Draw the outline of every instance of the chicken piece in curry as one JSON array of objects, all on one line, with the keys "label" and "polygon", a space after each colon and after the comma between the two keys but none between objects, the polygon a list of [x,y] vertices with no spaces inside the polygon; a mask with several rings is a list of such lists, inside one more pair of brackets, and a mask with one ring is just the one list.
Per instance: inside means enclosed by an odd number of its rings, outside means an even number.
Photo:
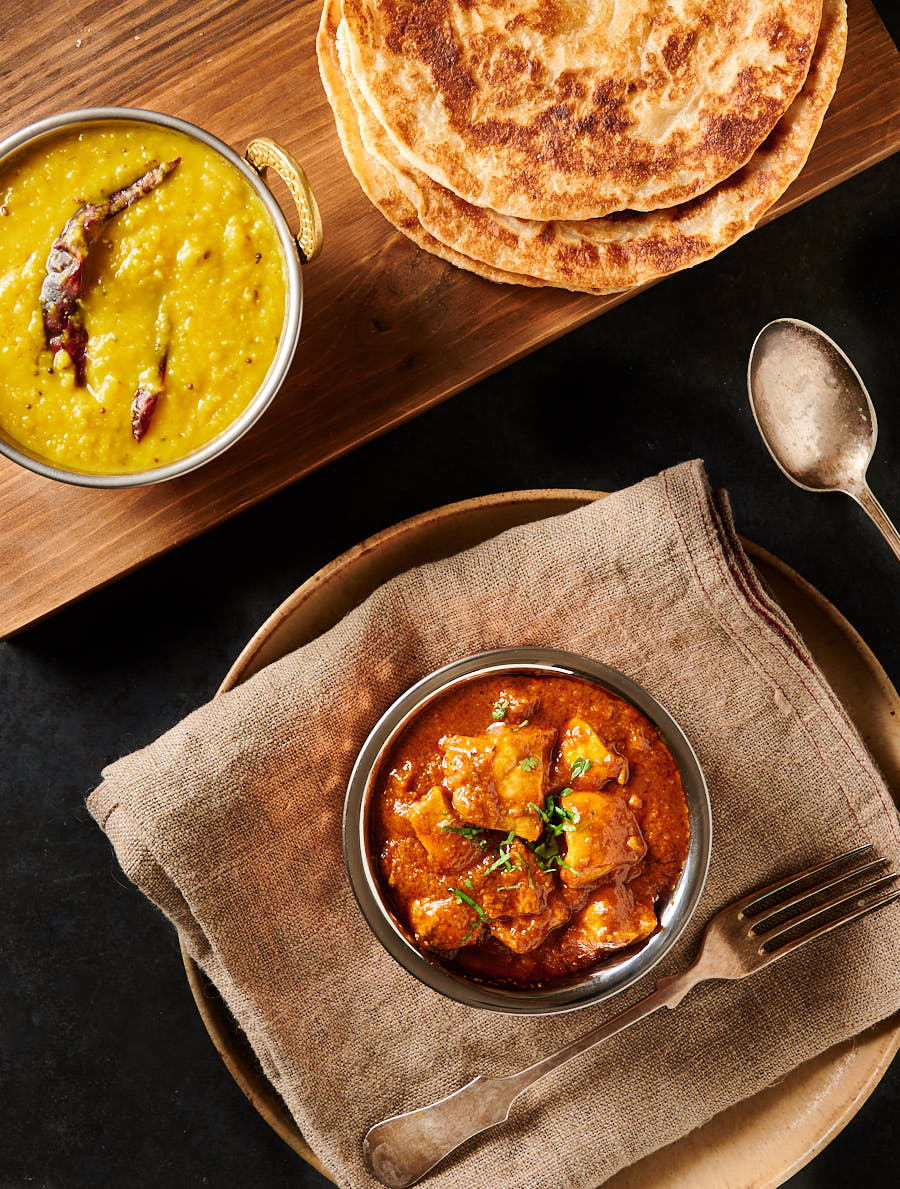
[{"label": "chicken piece in curry", "polygon": [[400,734],[379,774],[373,821],[374,844],[388,901],[418,947],[466,976],[504,985],[531,987],[562,979],[650,936],[683,868],[689,841],[688,812],[679,771],[658,732],[634,706],[602,687],[580,678],[520,672],[479,677],[450,691],[422,710]]},{"label": "chicken piece in curry", "polygon": [[451,735],[442,737],[438,744],[443,757],[444,780],[458,814],[467,822],[491,830],[512,831],[518,836],[535,842],[543,830],[541,815],[546,793],[549,756],[556,737],[556,731],[531,725],[523,720],[518,727],[512,727],[505,722],[493,722],[483,734],[475,736]]}]

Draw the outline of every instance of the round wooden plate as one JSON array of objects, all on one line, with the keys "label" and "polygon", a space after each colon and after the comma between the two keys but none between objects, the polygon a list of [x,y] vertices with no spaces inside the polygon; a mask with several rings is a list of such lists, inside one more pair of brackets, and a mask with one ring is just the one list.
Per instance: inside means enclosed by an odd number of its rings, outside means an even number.
[{"label": "round wooden plate", "polygon": [[[605,1189],[766,1189],[782,1184],[813,1157],[845,1126],[873,1091],[900,1046],[900,1017],[894,1017],[804,1064],[783,1081],[723,1113],[679,1141],[622,1171],[606,1183]],[[606,493],[576,490],[534,490],[479,498],[436,509],[390,528],[348,551],[309,579],[273,613],[244,648],[219,689],[231,689],[269,663],[324,632],[389,578],[415,565],[449,555],[487,539],[512,526],[562,514]],[[822,595],[766,550],[745,541],[750,556],[798,629],[864,738],[891,788],[900,788],[900,698],[873,654],[846,620]],[[200,1015],[228,1069],[262,1116],[294,1150],[327,1177],[275,1090],[265,1078],[252,1050],[216,990],[181,946],[187,975]]]}]

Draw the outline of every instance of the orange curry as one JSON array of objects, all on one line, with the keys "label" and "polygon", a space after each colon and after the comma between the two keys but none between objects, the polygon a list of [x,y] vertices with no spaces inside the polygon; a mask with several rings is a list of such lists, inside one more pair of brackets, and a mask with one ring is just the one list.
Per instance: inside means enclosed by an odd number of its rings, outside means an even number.
[{"label": "orange curry", "polygon": [[682,869],[688,849],[688,813],[679,770],[663,741],[646,717],[617,695],[577,677],[503,673],[475,679],[448,692],[418,714],[398,738],[381,770],[374,805],[374,844],[387,896],[397,916],[421,949],[472,979],[529,988],[567,976],[649,937],[658,927],[657,907],[666,903]]}]

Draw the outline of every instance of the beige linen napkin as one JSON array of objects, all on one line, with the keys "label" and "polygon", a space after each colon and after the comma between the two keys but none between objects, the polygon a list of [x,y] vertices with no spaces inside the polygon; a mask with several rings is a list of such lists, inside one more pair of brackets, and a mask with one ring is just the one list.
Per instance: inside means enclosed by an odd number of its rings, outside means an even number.
[{"label": "beige linen napkin", "polygon": [[[514,529],[456,557],[411,571],[386,584],[330,631],[190,716],[154,744],[111,765],[88,803],[131,879],[170,917],[227,1002],[312,1148],[342,1186],[374,1185],[360,1161],[361,1138],[372,1122],[442,1097],[479,1073],[505,1073],[531,1062],[649,993],[656,977],[687,966],[705,923],[717,909],[756,885],[869,840],[884,854],[900,861],[900,829],[889,794],[850,722],[784,614],[763,589],[735,537],[725,496],[711,494],[701,464],[693,461],[570,514]],[[465,1008],[421,986],[386,955],[362,919],[348,886],[341,855],[341,809],[351,764],[370,727],[398,694],[435,667],[479,650],[514,645],[553,646],[583,652],[636,678],[672,711],[693,743],[708,778],[714,815],[713,865],[693,924],[662,966],[638,987],[599,1007],[546,1020],[512,1018]],[[466,1146],[427,1181],[435,1189],[593,1189],[624,1165],[671,1141],[825,1049],[900,1008],[900,912],[896,904],[740,983],[705,983],[675,1011],[662,1011],[540,1082],[516,1106],[509,1124]]]}]

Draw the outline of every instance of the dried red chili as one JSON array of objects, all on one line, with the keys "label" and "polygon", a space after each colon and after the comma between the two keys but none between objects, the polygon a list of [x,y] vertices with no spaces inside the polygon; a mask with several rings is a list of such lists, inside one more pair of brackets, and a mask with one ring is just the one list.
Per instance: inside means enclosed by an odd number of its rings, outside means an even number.
[{"label": "dried red chili", "polygon": [[168,350],[162,356],[158,364],[159,386],[158,390],[151,390],[142,386],[138,388],[131,406],[131,414],[132,434],[136,441],[140,442],[147,431],[153,414],[164,387],[166,374]]},{"label": "dried red chili", "polygon": [[101,202],[85,204],[69,219],[53,244],[46,265],[46,275],[40,292],[40,302],[47,345],[55,353],[61,349],[68,354],[74,367],[76,385],[85,385],[87,335],[83,322],[83,314],[79,303],[83,293],[83,271],[88,252],[107,221],[152,191],[177,167],[181,159],[177,158],[153,167],[131,184],[111,194]]}]

